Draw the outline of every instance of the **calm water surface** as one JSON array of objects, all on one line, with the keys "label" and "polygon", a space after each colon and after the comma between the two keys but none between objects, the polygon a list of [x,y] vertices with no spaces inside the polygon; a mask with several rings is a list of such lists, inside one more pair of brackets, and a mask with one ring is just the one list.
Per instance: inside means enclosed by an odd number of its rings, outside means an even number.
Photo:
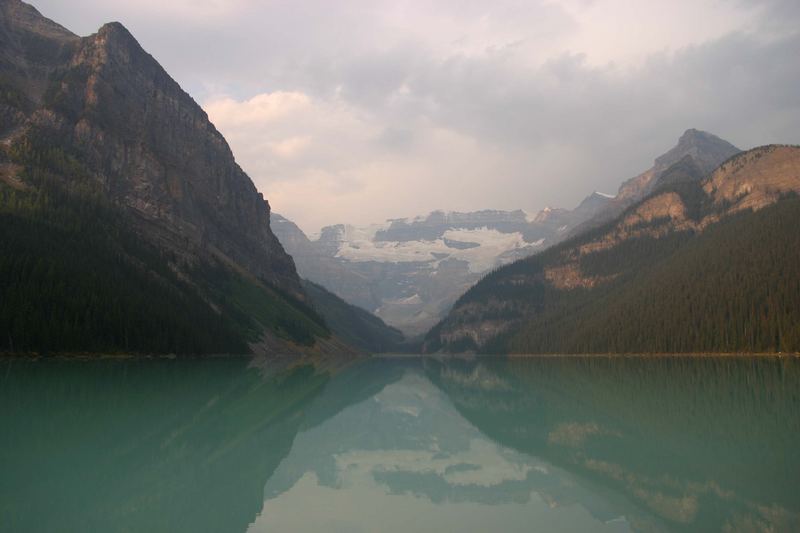
[{"label": "calm water surface", "polygon": [[572,358],[443,360],[402,358],[350,362],[256,364],[244,359],[188,360],[0,361],[0,531],[260,532],[273,531],[498,531],[800,531],[800,360],[755,358]]}]

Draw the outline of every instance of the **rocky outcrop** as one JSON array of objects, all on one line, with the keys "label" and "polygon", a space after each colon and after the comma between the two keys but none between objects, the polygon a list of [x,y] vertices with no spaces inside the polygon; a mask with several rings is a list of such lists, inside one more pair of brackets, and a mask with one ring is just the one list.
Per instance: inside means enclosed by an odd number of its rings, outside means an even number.
[{"label": "rocky outcrop", "polygon": [[545,271],[545,278],[549,284],[558,289],[563,290],[572,290],[578,288],[590,289],[600,284],[613,280],[615,276],[590,276],[583,273],[580,266],[577,262],[573,262],[547,268]]},{"label": "rocky outcrop", "polygon": [[790,193],[800,193],[800,160],[798,147],[770,145],[748,151],[730,159],[720,166],[703,185],[704,191],[711,197],[717,206],[727,206],[727,210],[733,212],[749,209],[759,209],[773,203],[783,195]]}]

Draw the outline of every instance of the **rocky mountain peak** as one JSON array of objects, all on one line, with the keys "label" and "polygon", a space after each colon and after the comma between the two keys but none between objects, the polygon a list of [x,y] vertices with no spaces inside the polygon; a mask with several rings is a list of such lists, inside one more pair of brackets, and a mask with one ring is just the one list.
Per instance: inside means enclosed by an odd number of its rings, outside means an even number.
[{"label": "rocky mountain peak", "polygon": [[96,34],[101,35],[113,35],[119,38],[130,40],[136,42],[135,38],[123,24],[117,21],[111,21],[103,24]]},{"label": "rocky mountain peak", "polygon": [[591,216],[609,204],[613,198],[613,196],[608,195],[594,191],[581,202],[575,210],[585,216]]},{"label": "rocky mountain peak", "polygon": [[147,54],[138,42],[125,26],[119,22],[110,22],[103,25],[91,38],[99,44],[105,45],[109,50],[122,51],[129,53],[138,53]]},{"label": "rocky mountain peak", "polygon": [[[2,72],[2,86],[4,90],[13,92],[17,101],[24,102],[23,107],[31,107],[40,103],[49,83],[49,78],[73,52],[80,41],[79,37],[56,23],[44,17],[33,7],[18,0],[0,0],[0,72]],[[24,118],[0,102],[0,129],[4,130],[18,127]]]},{"label": "rocky mountain peak", "polygon": [[702,131],[695,128],[689,128],[683,133],[679,139],[679,144],[684,143],[694,142],[699,139],[706,137],[716,137],[711,134]]},{"label": "rocky mountain peak", "polygon": [[618,214],[633,202],[640,200],[653,191],[660,178],[668,169],[688,156],[690,156],[699,171],[701,177],[710,173],[723,162],[740,152],[738,148],[726,141],[710,133],[692,128],[683,133],[674,147],[655,159],[653,167],[639,175],[624,182],[620,187],[607,219]]},{"label": "rocky mountain peak", "polygon": [[685,131],[675,147],[655,160],[654,169],[656,177],[661,173],[688,155],[692,156],[695,162],[704,173],[710,173],[723,161],[740,152],[738,148],[726,141],[710,133],[693,128]]},{"label": "rocky mountain peak", "polygon": [[15,28],[18,33],[24,33],[33,34],[49,40],[58,40],[63,42],[76,41],[79,37],[62,26],[45,17],[34,7],[19,0],[0,0],[0,12],[2,16],[0,24],[4,29]]}]

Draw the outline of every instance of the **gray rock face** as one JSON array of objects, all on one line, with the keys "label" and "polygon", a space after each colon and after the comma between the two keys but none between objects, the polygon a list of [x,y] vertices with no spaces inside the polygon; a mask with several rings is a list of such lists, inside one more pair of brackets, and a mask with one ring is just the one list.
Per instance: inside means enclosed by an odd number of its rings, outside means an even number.
[{"label": "gray rock face", "polygon": [[4,89],[19,91],[27,104],[40,102],[47,87],[50,75],[68,60],[80,38],[54,22],[45,18],[32,6],[16,0],[1,0],[0,5],[0,67]]},{"label": "gray rock face", "polygon": [[5,87],[22,95],[17,105],[0,110],[0,136],[17,138],[27,136],[62,147],[78,157],[103,195],[125,210],[143,237],[181,258],[175,263],[194,264],[200,259],[212,258],[271,284],[304,300],[293,262],[270,230],[270,206],[235,160],[227,143],[202,110],[118,22],[104,25],[96,34],[81,38],[39,15],[35,9],[17,0],[0,0],[0,73]]}]

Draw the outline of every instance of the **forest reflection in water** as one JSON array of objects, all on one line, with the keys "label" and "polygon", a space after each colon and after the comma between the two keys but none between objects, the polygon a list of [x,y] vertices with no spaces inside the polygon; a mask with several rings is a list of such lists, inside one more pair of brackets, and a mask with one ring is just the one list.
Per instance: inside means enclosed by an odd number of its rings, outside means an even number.
[{"label": "forest reflection in water", "polygon": [[800,529],[800,460],[795,450],[800,428],[800,360],[792,358],[630,357],[554,358],[379,358],[354,361],[253,361],[246,359],[39,361],[8,360],[2,363],[0,395],[0,515],[4,531],[179,531],[360,530],[373,531],[498,530],[625,531],[790,531]]}]

